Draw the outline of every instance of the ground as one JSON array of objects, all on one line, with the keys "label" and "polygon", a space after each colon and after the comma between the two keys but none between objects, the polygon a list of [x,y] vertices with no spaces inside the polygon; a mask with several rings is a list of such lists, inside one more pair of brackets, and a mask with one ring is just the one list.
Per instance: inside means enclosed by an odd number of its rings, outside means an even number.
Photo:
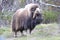
[{"label": "ground", "polygon": [[[1,37],[0,35],[0,40],[60,40],[60,33],[59,29],[60,31],[59,26],[57,23],[52,23],[50,24],[43,24],[37,25],[33,31],[32,30],[32,34],[30,34],[22,36],[21,36],[19,31],[18,33],[18,37],[16,38],[14,37],[12,31],[11,32],[11,27],[4,27],[0,28],[0,33]],[[24,31],[24,33],[25,33],[25,32]],[[20,35],[20,36],[19,37],[19,35]]]}]

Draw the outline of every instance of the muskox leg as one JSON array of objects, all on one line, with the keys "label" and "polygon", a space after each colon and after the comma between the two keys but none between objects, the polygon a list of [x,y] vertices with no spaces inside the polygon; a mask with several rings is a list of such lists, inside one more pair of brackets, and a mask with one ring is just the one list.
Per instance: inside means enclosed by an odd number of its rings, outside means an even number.
[{"label": "muskox leg", "polygon": [[29,29],[26,31],[28,34],[31,34],[31,31],[33,30]]},{"label": "muskox leg", "polygon": [[15,32],[15,37],[17,37],[17,32]]},{"label": "muskox leg", "polygon": [[31,34],[32,29],[31,31],[30,29],[29,33]]},{"label": "muskox leg", "polygon": [[28,28],[27,33],[28,36],[31,35],[31,31],[33,31],[29,29]]},{"label": "muskox leg", "polygon": [[29,32],[31,35],[31,33],[33,29],[31,28]]},{"label": "muskox leg", "polygon": [[23,34],[23,30],[20,30],[21,34],[21,36],[25,35]]},{"label": "muskox leg", "polygon": [[16,23],[14,19],[12,22],[12,30],[14,33],[14,37],[17,37],[16,25]]}]

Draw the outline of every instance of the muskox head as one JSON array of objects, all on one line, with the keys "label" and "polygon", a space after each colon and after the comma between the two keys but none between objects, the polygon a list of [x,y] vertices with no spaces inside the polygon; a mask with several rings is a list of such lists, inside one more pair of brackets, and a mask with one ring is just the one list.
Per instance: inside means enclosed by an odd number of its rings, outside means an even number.
[{"label": "muskox head", "polygon": [[41,9],[39,9],[39,5],[37,4],[31,4],[33,3],[27,5],[24,7],[28,9],[28,13],[29,11],[31,15],[31,18],[34,24],[40,24],[42,21],[43,20],[42,13]]},{"label": "muskox head", "polygon": [[36,8],[36,9],[33,16],[33,20],[35,24],[40,24],[43,20],[43,18],[41,10],[38,8]]}]

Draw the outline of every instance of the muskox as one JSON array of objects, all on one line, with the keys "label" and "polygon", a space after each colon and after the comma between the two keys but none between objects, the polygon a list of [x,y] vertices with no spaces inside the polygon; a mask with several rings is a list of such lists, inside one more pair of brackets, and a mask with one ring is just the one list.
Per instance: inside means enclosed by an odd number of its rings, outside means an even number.
[{"label": "muskox", "polygon": [[12,31],[15,32],[15,36],[17,36],[17,32],[20,31],[22,34],[25,29],[26,31],[29,30],[30,32],[31,34],[31,32],[35,27],[36,25],[41,23],[43,19],[41,10],[39,9],[39,5],[38,4],[34,4],[32,3],[25,6],[25,7],[17,10],[14,14],[12,20]]}]

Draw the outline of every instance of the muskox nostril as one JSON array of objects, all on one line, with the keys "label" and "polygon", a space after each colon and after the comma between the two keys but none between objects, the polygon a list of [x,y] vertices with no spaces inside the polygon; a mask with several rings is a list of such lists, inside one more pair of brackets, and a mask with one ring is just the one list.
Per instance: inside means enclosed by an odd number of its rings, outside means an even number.
[{"label": "muskox nostril", "polygon": [[39,14],[35,14],[38,16],[39,16]]}]

